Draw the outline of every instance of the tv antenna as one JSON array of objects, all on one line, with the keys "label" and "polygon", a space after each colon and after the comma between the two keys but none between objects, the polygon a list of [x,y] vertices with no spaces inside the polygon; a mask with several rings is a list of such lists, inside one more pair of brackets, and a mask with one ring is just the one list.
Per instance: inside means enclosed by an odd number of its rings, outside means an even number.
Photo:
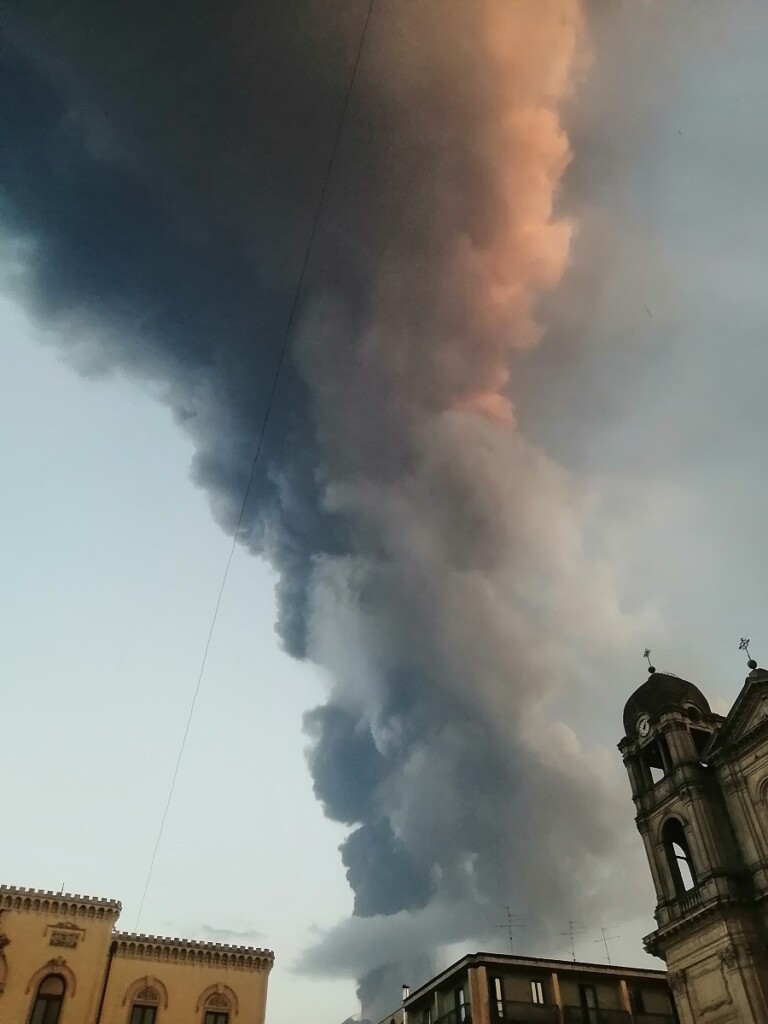
[{"label": "tv antenna", "polygon": [[507,920],[505,924],[496,925],[497,928],[504,929],[507,933],[510,949],[510,953],[514,955],[514,929],[522,928],[523,924],[522,916],[518,913],[512,911],[511,906],[505,906]]},{"label": "tv antenna", "polygon": [[559,934],[569,937],[570,941],[572,960],[576,963],[575,944],[575,938],[585,932],[586,928],[579,922],[569,920],[568,925],[569,925],[568,930]]},{"label": "tv antenna", "polygon": [[613,936],[607,933],[616,930],[616,926],[610,926],[606,928],[601,928],[601,934],[603,936],[599,939],[593,940],[594,943],[603,944],[606,952],[606,960],[609,966],[612,966],[612,962],[608,943],[616,940],[621,937],[619,935]]}]

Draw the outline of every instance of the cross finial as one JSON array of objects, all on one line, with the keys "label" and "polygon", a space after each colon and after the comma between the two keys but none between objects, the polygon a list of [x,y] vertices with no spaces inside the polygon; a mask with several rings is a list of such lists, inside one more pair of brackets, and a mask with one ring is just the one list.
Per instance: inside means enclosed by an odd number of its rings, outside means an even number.
[{"label": "cross finial", "polygon": [[740,640],[739,649],[745,651],[748,657],[748,666],[751,670],[757,668],[757,663],[750,655],[749,649],[750,639],[742,637]]},{"label": "cross finial", "polygon": [[652,675],[656,671],[654,666],[652,664],[650,658],[651,650],[647,648],[643,651],[643,656],[648,662],[649,667],[649,671]]}]

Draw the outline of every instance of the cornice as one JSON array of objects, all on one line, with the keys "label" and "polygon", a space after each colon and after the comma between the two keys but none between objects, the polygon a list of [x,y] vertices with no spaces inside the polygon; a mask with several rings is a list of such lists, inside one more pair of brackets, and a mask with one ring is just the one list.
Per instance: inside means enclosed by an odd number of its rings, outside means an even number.
[{"label": "cornice", "polygon": [[122,908],[120,901],[77,894],[62,893],[30,888],[0,885],[0,908],[4,910],[15,910],[24,912],[50,914],[57,916],[88,916],[93,917],[118,916]]},{"label": "cornice", "polygon": [[113,932],[113,938],[118,943],[116,956],[132,959],[179,962],[257,971],[270,971],[274,962],[274,952],[268,949],[200,941],[178,938],[122,932]]},{"label": "cornice", "polygon": [[755,727],[747,733],[732,740],[731,736],[743,726],[757,705],[765,701],[768,673],[763,669],[758,669],[751,672],[731,709],[724,725],[705,752],[711,763],[716,763],[728,759],[728,755],[738,749],[750,748],[755,732],[765,735],[764,722]]},{"label": "cornice", "polygon": [[715,750],[711,756],[710,763],[718,769],[729,764],[741,756],[763,743],[768,736],[768,718],[745,734]]},{"label": "cornice", "polygon": [[718,895],[710,899],[693,912],[662,925],[653,932],[643,938],[643,944],[647,951],[655,955],[659,955],[655,950],[666,945],[670,939],[678,936],[682,933],[695,931],[716,912],[720,912],[725,907],[736,909],[742,909],[750,905],[747,901],[739,897]]}]

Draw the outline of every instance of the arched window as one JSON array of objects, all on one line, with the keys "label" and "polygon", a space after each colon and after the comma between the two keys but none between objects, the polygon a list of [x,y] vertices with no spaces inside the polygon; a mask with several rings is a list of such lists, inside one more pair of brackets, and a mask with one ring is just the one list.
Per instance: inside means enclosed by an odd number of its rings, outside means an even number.
[{"label": "arched window", "polygon": [[228,997],[222,993],[213,993],[207,1000],[205,1006],[205,1011],[204,1024],[229,1024],[230,1020],[230,1001]]},{"label": "arched window", "polygon": [[30,1024],[58,1024],[66,986],[63,978],[58,975],[49,975],[40,982],[37,990],[30,1020]]},{"label": "arched window", "polygon": [[673,818],[665,823],[662,833],[662,839],[676,892],[680,895],[697,887],[696,874],[684,828],[679,819]]},{"label": "arched window", "polygon": [[155,1024],[157,1017],[157,1010],[159,1003],[159,994],[154,988],[147,986],[138,991],[134,997],[130,1019],[130,1024]]}]

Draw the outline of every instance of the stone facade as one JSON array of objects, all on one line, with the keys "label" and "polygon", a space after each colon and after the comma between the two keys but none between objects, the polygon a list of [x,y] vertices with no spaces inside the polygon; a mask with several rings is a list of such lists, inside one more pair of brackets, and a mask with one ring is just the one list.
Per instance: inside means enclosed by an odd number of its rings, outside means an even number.
[{"label": "stone facade", "polygon": [[666,962],[681,1024],[765,1024],[768,1020],[768,729],[768,671],[753,667],[730,713],[725,718],[712,713],[708,701],[695,685],[672,675],[652,671],[648,680],[629,698],[624,715],[625,736],[619,744],[629,776],[638,823],[657,895],[656,930],[644,939],[647,950]]},{"label": "stone facade", "polygon": [[268,978],[275,956],[269,950],[119,932],[114,929],[122,906],[116,901],[0,885],[0,1024],[87,1024],[264,1024]]}]

